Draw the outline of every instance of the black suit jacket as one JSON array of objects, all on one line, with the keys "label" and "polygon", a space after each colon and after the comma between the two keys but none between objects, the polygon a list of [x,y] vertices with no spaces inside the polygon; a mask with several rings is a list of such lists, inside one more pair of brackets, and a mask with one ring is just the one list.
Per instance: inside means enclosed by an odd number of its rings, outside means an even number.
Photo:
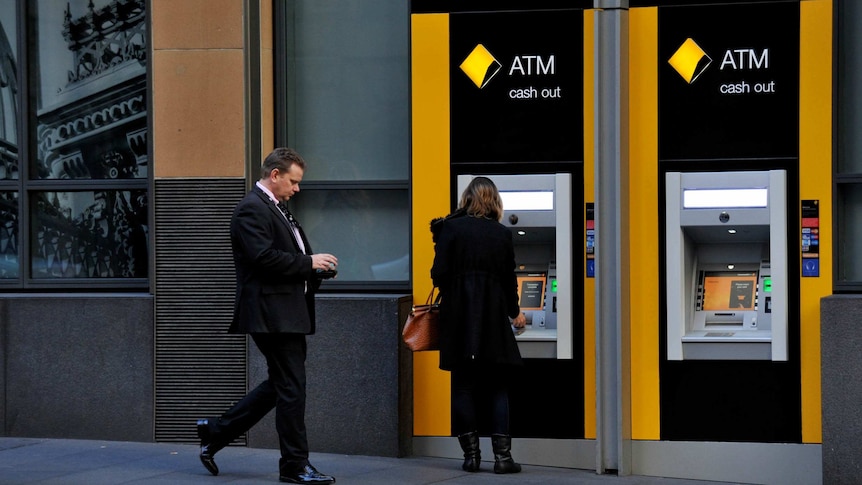
[{"label": "black suit jacket", "polygon": [[293,236],[287,220],[272,200],[256,185],[236,206],[230,223],[230,233],[237,280],[233,319],[229,329],[229,333],[288,333],[311,334],[315,331],[314,293],[319,288],[320,280],[315,278],[312,266],[311,247],[300,227],[299,231],[306,250],[304,255]]}]

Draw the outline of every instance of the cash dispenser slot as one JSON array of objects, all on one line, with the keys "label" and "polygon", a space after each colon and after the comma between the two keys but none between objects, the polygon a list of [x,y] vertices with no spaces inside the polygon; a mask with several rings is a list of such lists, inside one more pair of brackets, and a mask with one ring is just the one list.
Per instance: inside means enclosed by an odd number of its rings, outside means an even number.
[{"label": "cash dispenser slot", "polygon": [[787,360],[787,308],[785,174],[782,169],[767,172],[667,173],[666,243],[667,277],[667,359],[672,360],[695,359]]},{"label": "cash dispenser slot", "polygon": [[713,313],[711,312],[706,315],[705,324],[706,327],[717,325],[725,326],[729,325],[742,327],[744,320],[744,314],[733,312],[717,312]]}]

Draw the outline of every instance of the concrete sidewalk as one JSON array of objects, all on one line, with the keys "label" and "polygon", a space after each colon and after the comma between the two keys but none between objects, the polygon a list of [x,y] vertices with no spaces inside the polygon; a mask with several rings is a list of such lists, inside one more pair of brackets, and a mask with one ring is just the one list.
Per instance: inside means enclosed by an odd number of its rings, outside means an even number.
[{"label": "concrete sidewalk", "polygon": [[[152,484],[176,485],[193,484],[278,484],[277,466],[279,455],[278,450],[229,447],[219,452],[216,459],[221,473],[214,477],[206,471],[198,459],[197,445],[23,438],[0,438],[0,484],[79,485]],[[524,465],[522,473],[510,475],[494,475],[492,462],[484,462],[481,473],[469,473],[461,471],[461,460],[423,457],[395,458],[312,453],[311,463],[323,473],[335,476],[337,484],[350,485],[500,484],[537,485],[584,484],[671,485],[703,485],[725,483],[637,476],[621,477],[609,475],[597,475],[592,471]]]}]

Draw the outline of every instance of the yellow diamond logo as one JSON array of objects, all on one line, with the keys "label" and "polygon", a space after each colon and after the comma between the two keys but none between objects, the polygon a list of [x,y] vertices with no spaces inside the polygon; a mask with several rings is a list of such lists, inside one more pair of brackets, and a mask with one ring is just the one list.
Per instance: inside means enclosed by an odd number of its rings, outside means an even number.
[{"label": "yellow diamond logo", "polygon": [[474,49],[461,64],[460,68],[474,83],[480,89],[484,87],[497,73],[500,69],[501,65],[487,49],[482,44],[478,44]]},{"label": "yellow diamond logo", "polygon": [[700,47],[693,39],[687,38],[668,61],[671,66],[690,84],[694,82],[706,69],[710,65],[712,60]]}]

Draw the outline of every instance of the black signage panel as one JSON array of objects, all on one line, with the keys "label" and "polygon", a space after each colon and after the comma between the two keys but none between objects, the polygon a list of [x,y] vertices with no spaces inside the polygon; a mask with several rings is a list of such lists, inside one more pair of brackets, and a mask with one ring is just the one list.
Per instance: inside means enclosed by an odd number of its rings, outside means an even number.
[{"label": "black signage panel", "polygon": [[557,11],[525,11],[454,13],[450,15],[450,95],[451,163],[483,163],[583,161],[583,10],[561,10]]},{"label": "black signage panel", "polygon": [[684,7],[660,7],[658,15],[659,29],[658,72],[659,94],[659,160],[694,159],[781,158],[798,156],[799,69],[799,4],[795,2]]},{"label": "black signage panel", "polygon": [[506,11],[521,10],[528,6],[531,11],[542,10],[554,10],[578,8],[583,9],[593,8],[593,0],[463,0],[412,0],[410,3],[411,13],[438,13]]}]

